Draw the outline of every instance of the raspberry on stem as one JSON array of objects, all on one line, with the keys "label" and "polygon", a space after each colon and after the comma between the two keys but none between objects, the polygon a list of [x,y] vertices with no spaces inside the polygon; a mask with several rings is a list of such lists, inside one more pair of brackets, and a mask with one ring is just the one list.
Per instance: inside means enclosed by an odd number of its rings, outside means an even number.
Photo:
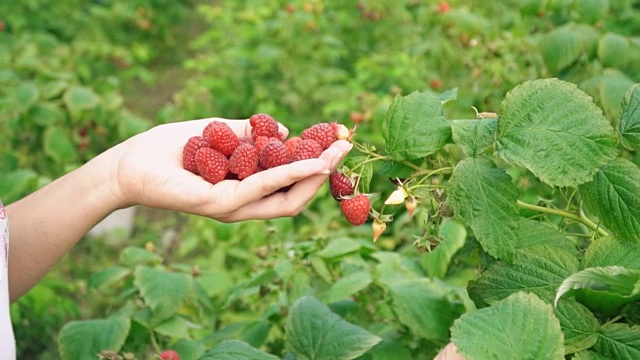
[{"label": "raspberry on stem", "polygon": [[352,224],[356,226],[361,225],[365,223],[368,217],[371,206],[369,198],[365,195],[361,194],[351,198],[343,199],[340,203],[341,209],[346,219]]},{"label": "raspberry on stem", "polygon": [[332,195],[335,200],[340,201],[342,200],[343,196],[348,196],[353,194],[355,190],[355,185],[351,179],[343,173],[338,171],[333,171],[329,177],[330,190]]}]

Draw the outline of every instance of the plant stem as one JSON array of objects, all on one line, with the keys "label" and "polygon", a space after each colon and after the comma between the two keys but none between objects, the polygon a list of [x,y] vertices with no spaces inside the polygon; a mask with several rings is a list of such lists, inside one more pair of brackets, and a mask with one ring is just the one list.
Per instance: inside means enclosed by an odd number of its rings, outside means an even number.
[{"label": "plant stem", "polygon": [[398,160],[393,160],[390,156],[386,156],[378,154],[370,150],[362,144],[355,142],[351,142],[355,148],[359,151],[365,154],[375,158],[378,160],[390,160],[398,162],[417,171],[423,171],[423,168],[408,161],[404,160],[396,161]]},{"label": "plant stem", "polygon": [[527,203],[517,199],[517,204],[520,208],[530,210],[537,211],[543,213],[560,216],[570,219],[583,224],[592,230],[598,232],[600,235],[605,236],[609,235],[606,231],[593,222],[585,216],[562,210],[545,207],[540,206]]}]

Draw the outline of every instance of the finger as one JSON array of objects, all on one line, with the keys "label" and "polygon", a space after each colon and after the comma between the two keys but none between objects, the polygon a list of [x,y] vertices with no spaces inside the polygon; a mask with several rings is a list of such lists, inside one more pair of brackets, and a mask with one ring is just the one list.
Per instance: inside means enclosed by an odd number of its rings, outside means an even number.
[{"label": "finger", "polygon": [[321,159],[309,159],[289,164],[280,166],[257,173],[239,182],[234,195],[236,202],[241,206],[254,202],[282,188],[311,176],[328,173],[331,165]]},{"label": "finger", "polygon": [[[236,221],[246,219],[266,219],[278,217],[294,216],[300,213],[306,205],[317,193],[320,188],[327,180],[329,174],[322,174],[309,177],[298,182],[289,190],[284,193],[276,193],[261,199],[253,203],[247,205],[237,211],[230,216],[226,221]],[[332,164],[330,171],[334,170],[350,149],[352,145],[345,141],[344,143],[335,144],[332,151],[326,151],[322,154],[326,161]]]}]

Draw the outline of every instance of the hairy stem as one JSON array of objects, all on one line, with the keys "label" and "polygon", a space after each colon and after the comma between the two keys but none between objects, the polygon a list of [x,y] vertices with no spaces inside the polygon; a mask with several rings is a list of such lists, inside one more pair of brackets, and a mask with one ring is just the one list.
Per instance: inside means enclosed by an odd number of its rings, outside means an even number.
[{"label": "hairy stem", "polygon": [[563,210],[555,209],[526,203],[520,200],[517,200],[517,204],[519,208],[536,211],[543,213],[560,216],[570,219],[583,224],[592,230],[603,236],[609,235],[607,232],[589,219],[582,213],[580,215],[570,212]]}]

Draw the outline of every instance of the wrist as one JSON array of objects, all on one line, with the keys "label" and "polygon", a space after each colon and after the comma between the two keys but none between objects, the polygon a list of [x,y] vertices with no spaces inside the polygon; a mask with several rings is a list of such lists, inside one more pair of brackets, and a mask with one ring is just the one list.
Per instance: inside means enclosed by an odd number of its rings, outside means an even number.
[{"label": "wrist", "polygon": [[118,168],[123,151],[122,144],[114,147],[100,154],[82,166],[78,171],[81,179],[86,179],[88,188],[93,190],[91,195],[95,201],[104,205],[109,213],[118,209],[125,208],[134,205],[133,201],[127,198],[120,184]]}]

